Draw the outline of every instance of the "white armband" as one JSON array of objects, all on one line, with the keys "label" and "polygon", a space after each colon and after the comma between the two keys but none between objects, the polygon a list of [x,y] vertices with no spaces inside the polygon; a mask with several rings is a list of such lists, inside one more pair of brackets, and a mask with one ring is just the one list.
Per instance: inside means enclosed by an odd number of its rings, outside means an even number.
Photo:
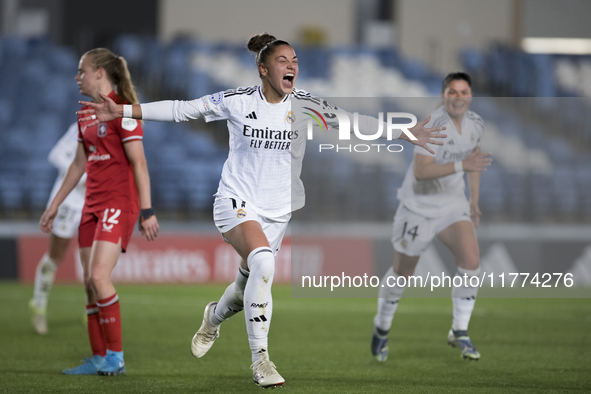
[{"label": "white armband", "polygon": [[459,160],[461,161],[456,161],[454,164],[455,171],[456,173],[464,171],[463,170],[463,161]]},{"label": "white armband", "polygon": [[123,118],[133,118],[133,106],[131,105],[123,105]]}]

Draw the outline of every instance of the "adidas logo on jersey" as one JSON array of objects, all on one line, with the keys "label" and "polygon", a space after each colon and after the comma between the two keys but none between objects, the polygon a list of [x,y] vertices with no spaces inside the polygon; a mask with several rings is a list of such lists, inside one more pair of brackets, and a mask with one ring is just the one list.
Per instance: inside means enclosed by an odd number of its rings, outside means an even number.
[{"label": "adidas logo on jersey", "polygon": [[260,317],[254,317],[253,319],[249,319],[250,322],[266,322],[267,320],[265,316],[263,315],[258,316]]},{"label": "adidas logo on jersey", "polygon": [[246,118],[251,119],[257,119],[257,117],[255,111],[253,111],[253,112],[247,115]]},{"label": "adidas logo on jersey", "polygon": [[451,139],[450,139],[448,143],[450,145],[455,145],[454,141]]}]

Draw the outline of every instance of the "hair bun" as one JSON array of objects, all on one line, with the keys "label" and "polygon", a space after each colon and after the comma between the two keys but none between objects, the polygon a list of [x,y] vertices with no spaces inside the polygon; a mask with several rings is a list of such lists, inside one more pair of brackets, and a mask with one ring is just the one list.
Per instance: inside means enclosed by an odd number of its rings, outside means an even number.
[{"label": "hair bun", "polygon": [[250,51],[257,53],[266,45],[271,42],[276,40],[275,37],[265,32],[265,33],[255,35],[250,38],[248,42],[247,47]]}]

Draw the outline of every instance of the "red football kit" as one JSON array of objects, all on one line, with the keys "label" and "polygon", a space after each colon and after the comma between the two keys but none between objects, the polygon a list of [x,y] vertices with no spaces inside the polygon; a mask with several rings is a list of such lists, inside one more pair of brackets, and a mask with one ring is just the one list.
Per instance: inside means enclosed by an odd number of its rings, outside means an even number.
[{"label": "red football kit", "polygon": [[[79,229],[79,248],[91,247],[94,240],[100,240],[118,243],[121,238],[121,249],[125,252],[139,214],[139,196],[135,179],[133,166],[127,158],[124,147],[125,142],[143,139],[143,130],[140,122],[134,119],[119,118],[108,122],[86,127],[91,121],[79,122],[79,133],[78,140],[83,143],[87,158],[86,171],[87,175],[85,204]],[[121,98],[113,91],[108,96],[118,104],[122,103]],[[84,106],[83,110],[91,107]],[[87,115],[79,115],[80,118]]]}]

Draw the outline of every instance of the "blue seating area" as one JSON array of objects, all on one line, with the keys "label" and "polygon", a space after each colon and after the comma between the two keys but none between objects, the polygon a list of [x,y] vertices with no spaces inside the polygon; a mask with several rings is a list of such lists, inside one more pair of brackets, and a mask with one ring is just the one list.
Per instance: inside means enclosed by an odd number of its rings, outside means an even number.
[{"label": "blue seating area", "polygon": [[73,80],[76,73],[78,60],[73,52],[63,48],[54,48],[48,40],[42,38],[26,41],[16,38],[1,38],[0,43],[0,139],[0,202],[6,211],[26,207],[41,209],[45,206],[56,172],[47,162],[47,156],[51,148],[75,118],[76,103],[81,97]]},{"label": "blue seating area", "polygon": [[552,55],[530,54],[512,48],[501,46],[494,46],[489,49],[487,53],[471,48],[467,48],[462,51],[460,56],[465,71],[474,76],[476,80],[483,82],[488,91],[501,96],[524,97],[557,97],[564,94],[557,83],[554,68],[554,59]]},{"label": "blue seating area", "polygon": [[536,112],[535,115],[547,121],[559,120],[560,124],[567,129],[563,134],[567,136],[576,144],[582,143],[591,149],[591,127],[589,127],[586,115],[589,110],[589,104],[582,97],[591,97],[591,57],[587,55],[565,55],[531,54],[512,48],[501,46],[494,46],[484,52],[473,48],[466,48],[461,53],[461,59],[464,69],[473,76],[477,87],[492,96],[503,97],[524,97],[535,98],[533,107]]},{"label": "blue seating area", "polygon": [[[0,215],[9,216],[16,211],[32,214],[44,208],[57,172],[47,163],[47,153],[73,120],[81,97],[73,80],[79,56],[70,49],[57,47],[45,39],[24,40],[0,37]],[[478,96],[471,107],[488,122],[483,147],[493,152],[494,164],[481,176],[481,209],[489,219],[530,221],[549,220],[568,221],[591,217],[591,161],[588,150],[580,149],[558,133],[551,136],[516,109],[508,111],[515,104]],[[164,44],[151,37],[124,35],[115,40],[114,50],[126,58],[137,86],[150,97],[194,98],[223,89],[259,82],[252,54],[237,45],[216,44],[180,39]],[[209,215],[228,147],[212,137],[211,130],[192,130],[188,124],[146,122],[144,143],[151,176],[154,206],[161,211],[177,213],[177,218]],[[299,86],[325,97],[345,96],[360,91],[368,97],[388,97],[439,96],[442,76],[431,72],[423,63],[403,57],[396,49],[336,48],[296,48],[300,63]],[[307,207],[300,215],[339,220],[387,220],[397,206],[396,191],[412,158],[412,147],[407,145],[396,165],[357,161],[345,154],[321,153],[308,149],[302,177],[307,187]],[[564,92],[554,74],[554,57],[529,55],[494,47],[487,55],[467,48],[461,55],[466,69],[493,89],[515,96],[531,96],[537,110],[556,105],[554,96]],[[557,120],[574,130],[587,106],[562,105],[566,109]],[[405,111],[403,98],[395,104],[395,110]],[[392,102],[383,100],[383,107],[392,109]],[[336,199],[343,204],[332,204]]]}]

